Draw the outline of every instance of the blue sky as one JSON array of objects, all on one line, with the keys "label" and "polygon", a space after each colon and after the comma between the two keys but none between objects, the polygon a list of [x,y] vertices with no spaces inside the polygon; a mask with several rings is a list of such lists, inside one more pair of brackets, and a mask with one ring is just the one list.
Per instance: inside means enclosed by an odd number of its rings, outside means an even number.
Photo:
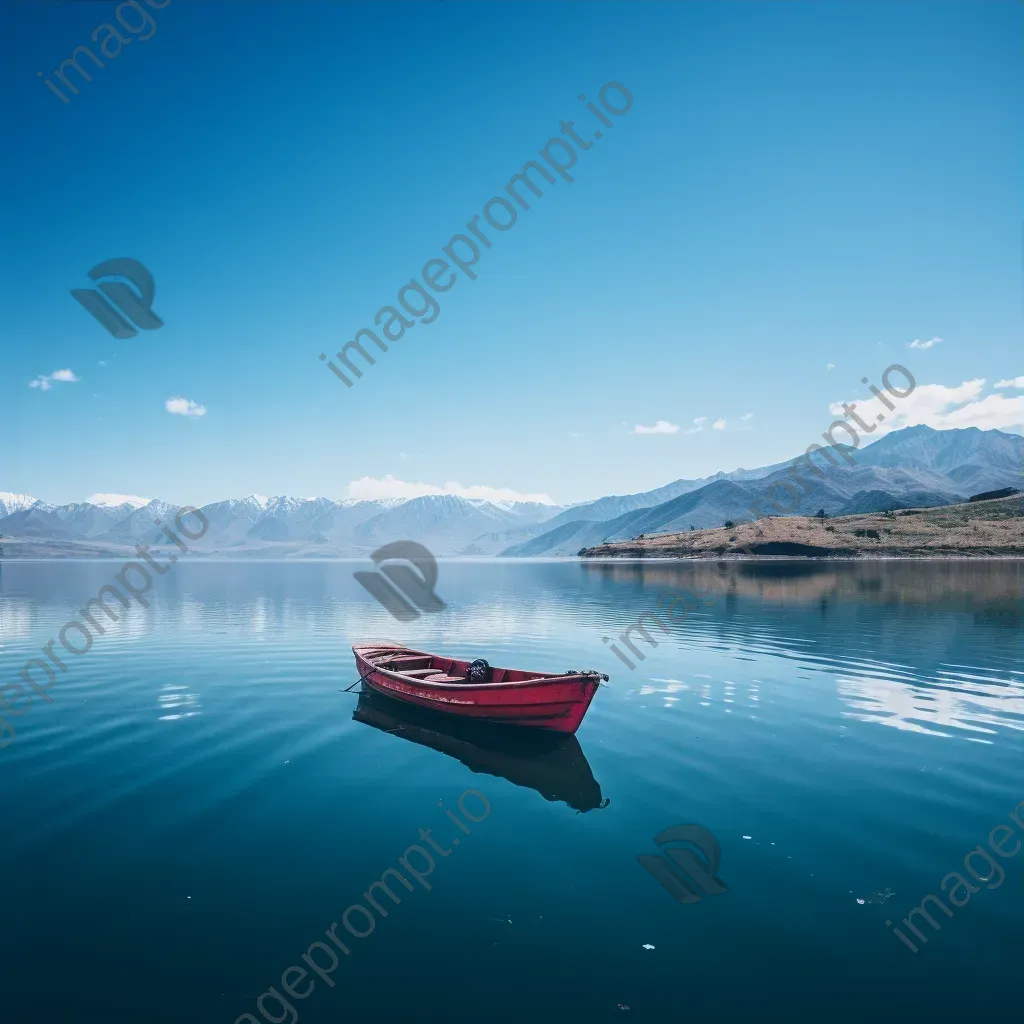
[{"label": "blue sky", "polygon": [[[775,462],[800,452],[830,424],[834,403],[860,399],[893,361],[909,366],[920,386],[900,421],[1024,430],[1021,112],[1024,107],[1020,4],[283,4],[171,3],[148,11],[154,31],[127,9],[124,49],[63,103],[41,82],[104,22],[116,24],[114,3],[16,5],[6,13],[5,194],[1,398],[7,430],[0,460],[0,488],[62,503],[110,491],[196,504],[249,493],[372,497],[459,485],[466,493],[542,495],[564,502],[649,489],[674,479]],[[563,182],[560,178],[479,256],[476,281],[460,276],[431,324],[416,323],[349,390],[317,359],[351,340],[442,248],[559,130],[562,119],[592,143]],[[136,258],[154,274],[160,329],[115,340],[70,296],[96,264],[115,257]],[[634,105],[605,129],[585,107],[612,80],[628,87]]]}]

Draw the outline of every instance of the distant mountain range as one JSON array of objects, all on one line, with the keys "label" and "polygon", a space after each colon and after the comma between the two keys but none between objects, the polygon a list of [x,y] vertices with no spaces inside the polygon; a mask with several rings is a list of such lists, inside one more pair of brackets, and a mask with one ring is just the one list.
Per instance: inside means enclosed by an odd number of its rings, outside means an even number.
[{"label": "distant mountain range", "polygon": [[[634,495],[610,496],[570,507],[524,502],[497,502],[436,494],[410,499],[365,500],[252,496],[212,503],[200,509],[210,524],[205,536],[188,546],[200,554],[279,557],[366,556],[389,540],[416,539],[438,555],[565,556],[606,541],[627,540],[639,535],[699,529],[752,519],[750,510],[777,480],[789,480],[788,462],[752,470],[742,469],[697,480],[680,479],[655,490]],[[822,475],[804,472],[805,489],[792,515],[809,515],[822,508],[831,516],[953,504],[981,491],[1022,484],[1024,436],[975,428],[938,431],[922,425],[893,432],[855,453],[856,465],[829,466],[820,455],[814,461],[824,467]],[[142,544],[165,549],[169,543],[153,520],[171,521],[178,508],[158,498],[140,506],[135,501],[113,506],[85,502],[54,506],[25,495],[0,492],[0,533],[6,556],[116,554]]]},{"label": "distant mountain range", "polygon": [[[406,500],[333,500],[326,498],[261,497],[253,495],[242,499],[227,499],[200,508],[209,525],[202,539],[185,542],[198,553],[278,556],[364,556],[391,540],[415,539],[437,554],[494,554],[513,543],[533,536],[530,530],[564,508],[529,502],[495,502],[437,494]],[[89,554],[115,552],[141,544],[164,548],[170,543],[154,520],[171,523],[179,508],[157,498],[142,506],[129,503],[103,506],[82,502],[57,507],[27,496],[0,492],[0,533],[5,540],[30,542],[34,554],[43,546],[53,553],[76,554],[84,546]],[[196,519],[188,516],[185,527],[194,532],[200,528]],[[9,556],[23,545],[11,543],[7,552]]]},{"label": "distant mountain range", "polygon": [[[879,512],[902,508],[938,506],[962,502],[975,493],[1007,486],[1020,486],[1024,477],[1024,437],[999,431],[970,428],[938,431],[923,425],[895,431],[854,453],[855,466],[834,455],[835,466],[831,466],[820,453],[813,460],[823,473],[801,470],[803,484],[791,489],[801,498],[789,515],[812,515],[822,507],[829,516]],[[750,510],[760,503],[766,514],[777,514],[765,496],[776,481],[790,480],[789,461],[758,470],[728,474],[691,488],[688,481],[678,481],[660,491],[679,486],[679,496],[648,504],[643,494],[626,499],[600,499],[605,502],[641,500],[634,507],[595,522],[575,508],[550,519],[547,530],[502,552],[510,556],[561,556],[610,541],[633,539],[640,534],[667,533],[721,526],[728,520],[739,522],[755,519]],[[792,499],[779,487],[773,496],[787,508]]]}]

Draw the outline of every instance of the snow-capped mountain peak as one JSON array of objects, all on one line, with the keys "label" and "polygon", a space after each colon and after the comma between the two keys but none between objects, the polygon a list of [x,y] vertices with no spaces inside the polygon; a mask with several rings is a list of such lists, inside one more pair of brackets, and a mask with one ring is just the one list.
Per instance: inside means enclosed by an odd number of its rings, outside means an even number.
[{"label": "snow-capped mountain peak", "polygon": [[31,507],[39,503],[39,499],[33,497],[28,495],[0,491],[0,503],[6,511],[6,514],[11,514]]},{"label": "snow-capped mountain peak", "polygon": [[84,503],[100,508],[120,508],[126,506],[132,508],[140,508],[146,506],[151,499],[132,494],[112,493],[96,493],[85,499]]}]

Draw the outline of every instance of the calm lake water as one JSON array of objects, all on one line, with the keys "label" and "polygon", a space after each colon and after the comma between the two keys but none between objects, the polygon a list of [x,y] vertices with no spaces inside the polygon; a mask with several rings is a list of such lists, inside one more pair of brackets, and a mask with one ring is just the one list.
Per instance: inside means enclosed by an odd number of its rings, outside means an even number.
[{"label": "calm lake water", "polygon": [[[180,563],[154,586],[149,609],[137,607],[59,674],[52,705],[35,698],[0,757],[4,896],[0,962],[4,1022],[138,1024],[338,1021],[1010,1020],[1019,1016],[1024,945],[1024,855],[998,830],[1006,859],[987,854],[1006,880],[976,857],[977,891],[949,917],[928,903],[941,931],[913,917],[928,941],[913,952],[884,922],[899,923],[1003,825],[1024,799],[1024,563],[1014,562],[700,564],[441,562],[438,590],[448,609],[405,625],[394,620],[352,579],[355,563]],[[343,690],[357,679],[349,645],[368,636],[535,669],[597,668],[609,674],[574,741],[530,747],[475,732],[454,734]],[[5,563],[0,578],[0,685],[6,684],[120,567],[117,563]],[[719,885],[679,903],[636,858],[660,853],[653,837],[675,825],[702,825],[720,843]],[[650,635],[659,642],[631,672],[601,640],[619,635],[669,587],[708,589],[720,597]],[[407,856],[413,892],[389,876],[401,904],[368,887],[414,845],[449,852]],[[324,934],[333,924],[347,956]]]}]

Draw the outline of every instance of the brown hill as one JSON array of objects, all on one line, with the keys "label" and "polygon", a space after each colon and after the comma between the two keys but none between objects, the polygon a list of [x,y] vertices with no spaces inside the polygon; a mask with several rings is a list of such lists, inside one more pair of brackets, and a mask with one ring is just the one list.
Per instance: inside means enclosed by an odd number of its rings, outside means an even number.
[{"label": "brown hill", "polygon": [[923,509],[912,509],[820,519],[813,517],[767,517],[752,523],[680,533],[654,535],[582,549],[580,557],[648,557],[697,558],[794,556],[843,558],[868,556],[915,557],[1024,556],[1024,494],[1006,498]]}]

